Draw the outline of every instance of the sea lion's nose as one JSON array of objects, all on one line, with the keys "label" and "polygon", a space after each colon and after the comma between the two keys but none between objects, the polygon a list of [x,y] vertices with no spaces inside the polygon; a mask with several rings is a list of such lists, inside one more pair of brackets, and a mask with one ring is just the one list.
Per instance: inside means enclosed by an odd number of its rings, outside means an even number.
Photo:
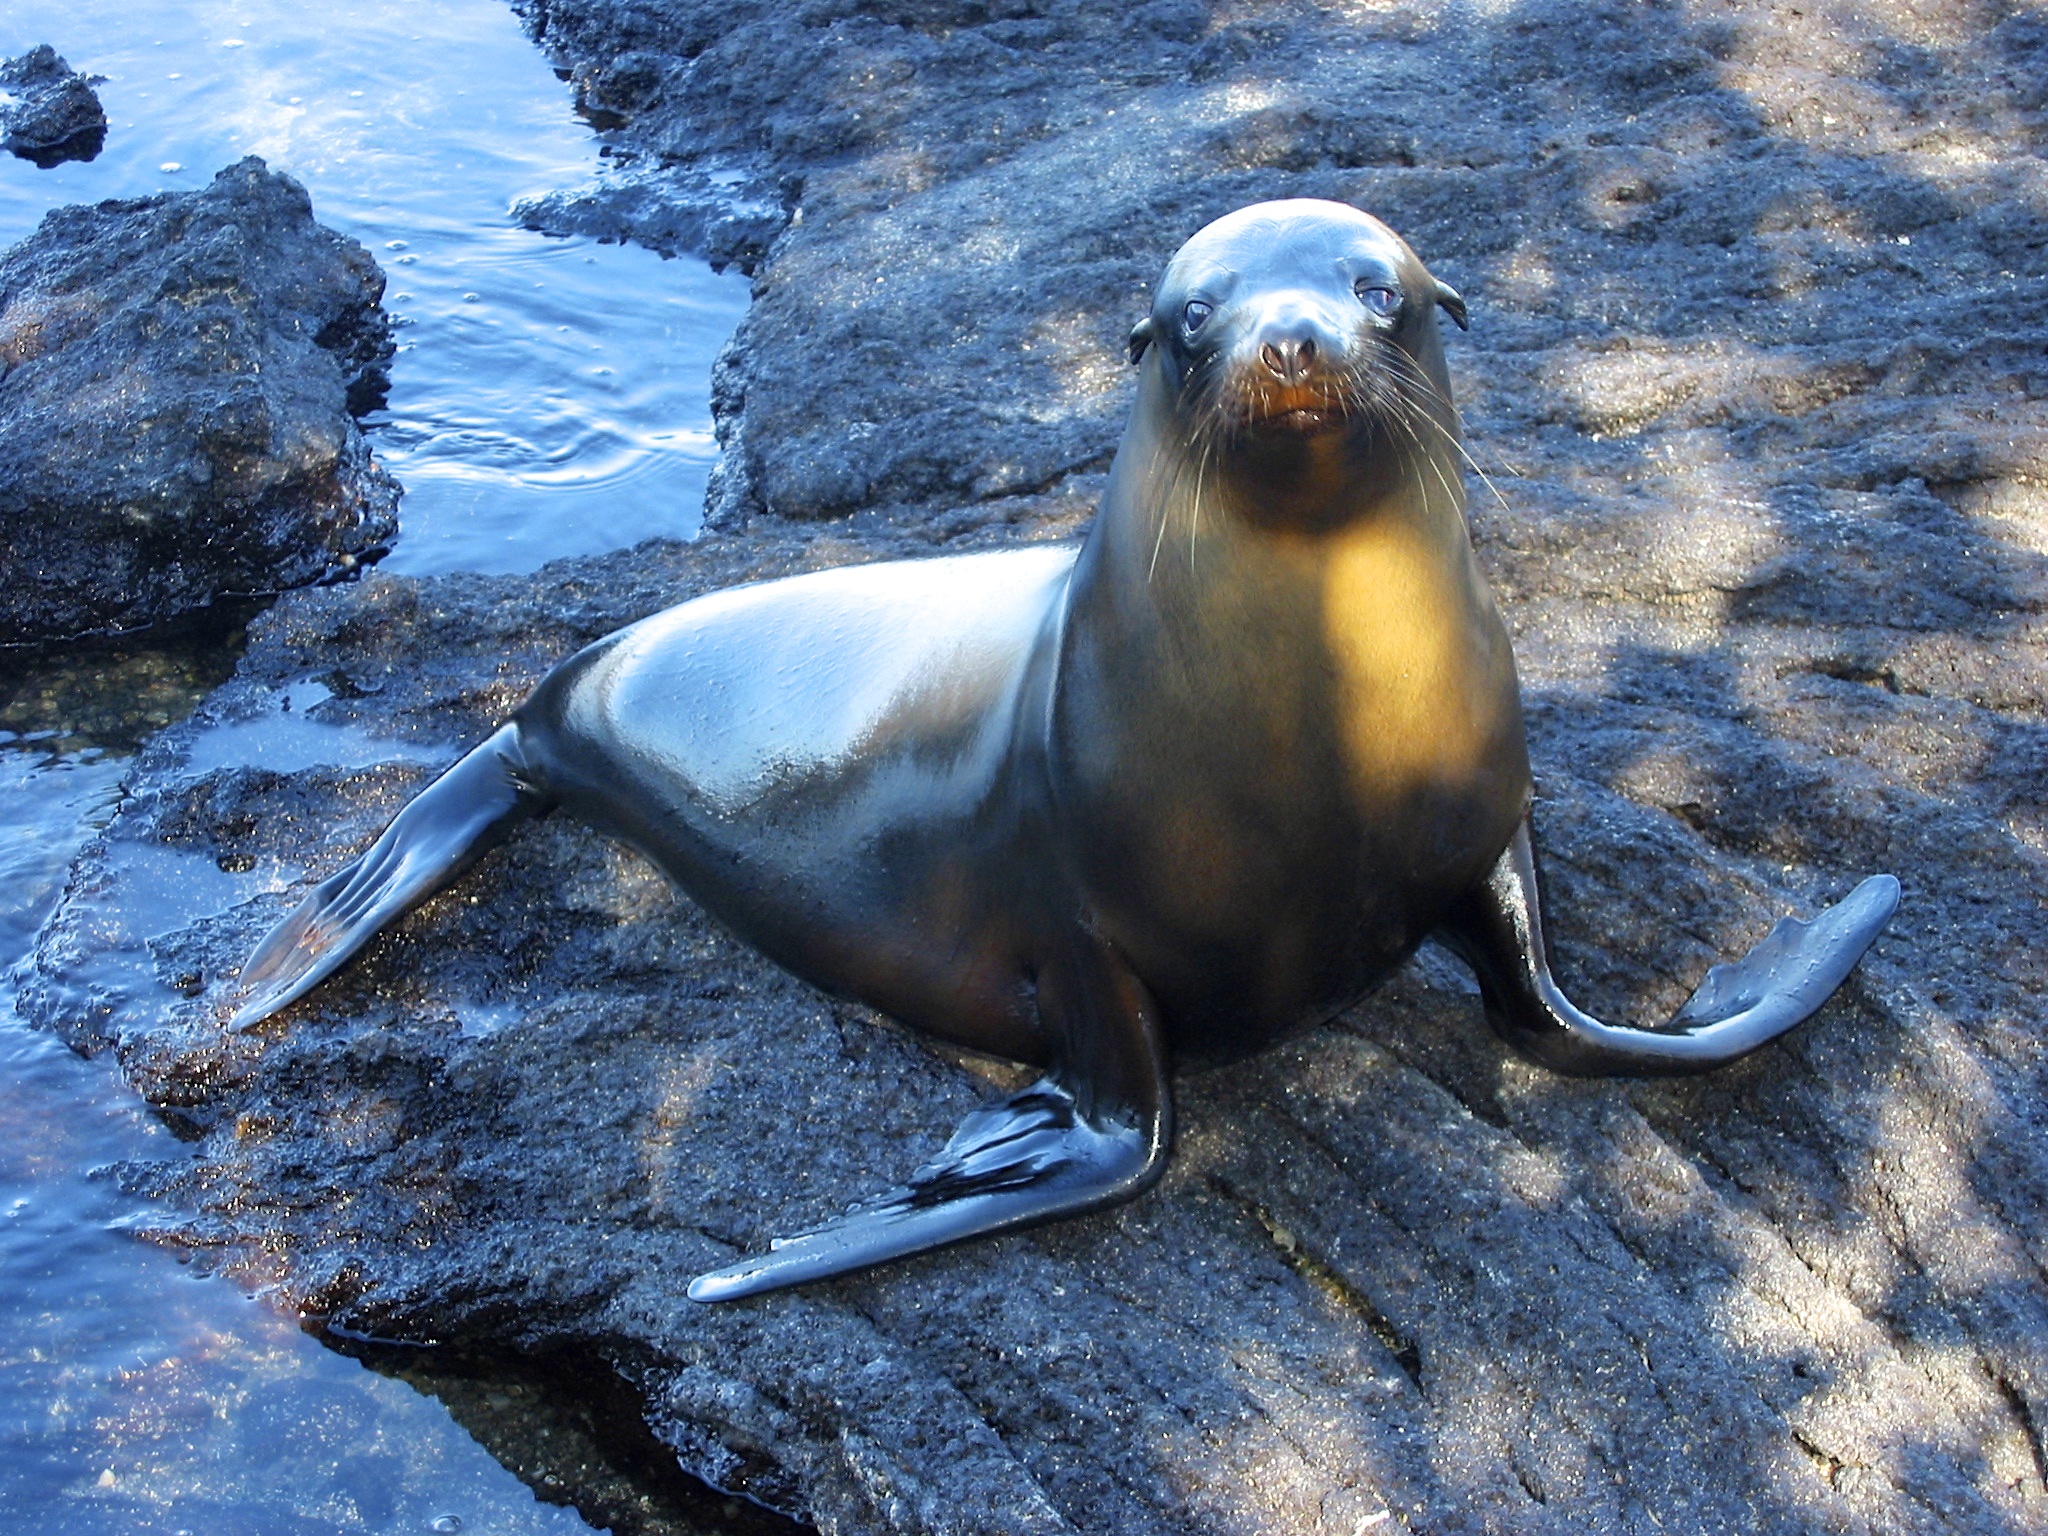
[{"label": "sea lion's nose", "polygon": [[1327,367],[1344,356],[1344,341],[1319,294],[1290,290],[1274,295],[1257,314],[1250,336],[1258,366],[1279,383],[1290,386],[1304,383],[1318,367]]},{"label": "sea lion's nose", "polygon": [[1263,341],[1259,351],[1260,360],[1267,370],[1285,383],[1296,383],[1305,377],[1314,364],[1317,353],[1315,338],[1304,330],[1303,334],[1276,336]]}]

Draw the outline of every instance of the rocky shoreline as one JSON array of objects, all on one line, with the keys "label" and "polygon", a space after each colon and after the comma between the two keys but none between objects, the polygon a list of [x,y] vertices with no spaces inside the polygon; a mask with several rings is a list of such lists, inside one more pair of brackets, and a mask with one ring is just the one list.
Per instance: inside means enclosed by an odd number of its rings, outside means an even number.
[{"label": "rocky shoreline", "polygon": [[[690,1469],[833,1533],[2028,1532],[2048,1520],[2048,1144],[2043,1046],[2048,480],[2048,22],[2028,6],[1402,7],[909,1],[885,6],[531,0],[521,8],[639,192],[559,201],[539,221],[660,230],[753,272],[755,305],[719,367],[720,474],[708,534],[507,578],[387,579],[290,594],[255,625],[238,675],[139,757],[122,812],[87,854],[24,982],[22,1008],[86,1052],[110,1050],[191,1151],[122,1176],[163,1199],[161,1235],[347,1331],[603,1360],[640,1395],[648,1426]],[[1457,966],[1429,951],[1362,1007],[1241,1069],[1183,1080],[1179,1156],[1162,1186],[1132,1207],[792,1294],[708,1310],[681,1299],[687,1275],[846,1204],[915,1164],[988,1084],[881,1021],[813,994],[728,939],[634,858],[564,822],[533,827],[273,1028],[225,1035],[237,964],[263,928],[578,644],[699,590],[829,564],[1073,536],[1087,521],[1129,396],[1122,341],[1166,255],[1207,217],[1264,196],[1334,196],[1381,213],[1468,297],[1474,329],[1449,347],[1475,454],[1474,538],[1517,638],[1564,983],[1603,1014],[1661,1016],[1711,962],[1880,867],[1905,880],[1902,912],[1841,998],[1785,1044],[1708,1080],[1572,1083],[1506,1058]]]}]

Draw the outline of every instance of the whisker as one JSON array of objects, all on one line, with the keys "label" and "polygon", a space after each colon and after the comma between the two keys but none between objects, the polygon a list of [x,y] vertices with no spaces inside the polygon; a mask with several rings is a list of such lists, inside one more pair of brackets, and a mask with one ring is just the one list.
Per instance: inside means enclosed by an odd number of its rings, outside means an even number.
[{"label": "whisker", "polygon": [[[1497,483],[1462,440],[1463,423],[1454,405],[1412,356],[1386,338],[1368,337],[1310,384],[1307,408],[1328,412],[1347,425],[1383,431],[1390,451],[1428,466],[1426,474],[1418,472],[1428,506],[1439,487],[1454,507],[1464,507],[1464,494],[1442,450],[1455,454],[1457,462],[1476,476],[1503,511],[1513,509]],[[1187,530],[1189,569],[1195,570],[1202,519],[1202,502],[1232,448],[1265,421],[1301,404],[1303,391],[1283,389],[1254,367],[1229,368],[1221,352],[1199,358],[1181,383],[1179,403],[1183,421],[1192,423],[1175,483],[1177,493],[1193,483]],[[1148,568],[1148,582],[1156,571],[1171,510],[1161,516]]]},{"label": "whisker", "polygon": [[1157,512],[1157,527],[1147,574],[1147,585],[1150,585],[1157,566],[1167,524],[1176,498],[1172,495],[1172,482],[1169,478],[1167,492],[1160,497]]},{"label": "whisker", "polygon": [[[1398,375],[1404,384],[1449,409],[1462,428],[1462,417],[1408,355],[1391,348],[1386,348],[1386,361],[1389,373]],[[1437,431],[1482,482],[1504,510],[1513,510],[1494,481],[1472,455],[1458,433],[1454,433],[1427,411],[1421,413],[1422,419]]]}]

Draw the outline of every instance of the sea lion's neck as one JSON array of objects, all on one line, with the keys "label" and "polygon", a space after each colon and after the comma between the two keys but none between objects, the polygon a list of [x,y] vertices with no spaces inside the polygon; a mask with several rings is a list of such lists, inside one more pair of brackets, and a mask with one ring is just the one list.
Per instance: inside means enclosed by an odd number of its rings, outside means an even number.
[{"label": "sea lion's neck", "polygon": [[[1230,516],[1207,518],[1212,529],[1248,528],[1286,537],[1340,536],[1360,523],[1419,517],[1461,529],[1464,509],[1459,477],[1442,443],[1419,443],[1388,430],[1366,427],[1355,431],[1329,432],[1307,438],[1246,436],[1196,468],[1205,507]],[[1165,482],[1181,497],[1188,495],[1188,476],[1184,471]],[[1168,522],[1188,509],[1170,505],[1171,494],[1161,507]],[[1426,499],[1415,496],[1418,484],[1429,487]]]}]

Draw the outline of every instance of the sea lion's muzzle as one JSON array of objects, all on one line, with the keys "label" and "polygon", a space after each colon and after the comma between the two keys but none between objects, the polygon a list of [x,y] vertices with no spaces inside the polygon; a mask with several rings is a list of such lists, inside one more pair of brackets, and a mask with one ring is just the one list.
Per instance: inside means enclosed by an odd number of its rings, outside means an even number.
[{"label": "sea lion's muzzle", "polygon": [[1303,291],[1283,291],[1266,297],[1255,314],[1246,317],[1226,360],[1228,394],[1238,419],[1250,428],[1294,434],[1313,434],[1334,426],[1349,415],[1351,335],[1319,294]]}]

